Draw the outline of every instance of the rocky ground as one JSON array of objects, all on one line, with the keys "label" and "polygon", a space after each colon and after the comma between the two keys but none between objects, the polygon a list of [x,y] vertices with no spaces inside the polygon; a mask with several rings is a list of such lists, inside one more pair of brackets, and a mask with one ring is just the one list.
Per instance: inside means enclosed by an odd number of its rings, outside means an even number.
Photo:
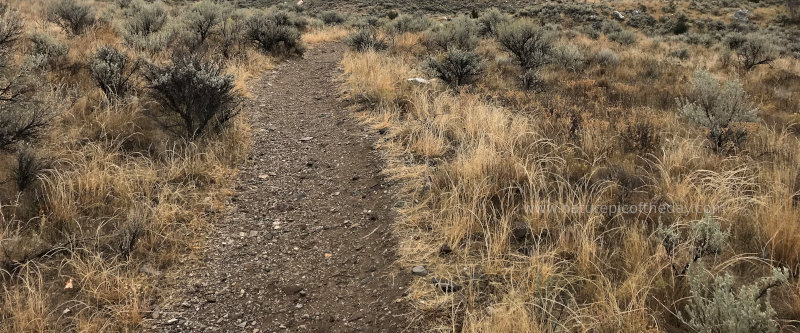
[{"label": "rocky ground", "polygon": [[348,114],[346,102],[340,100],[336,81],[344,46],[336,44],[315,47],[302,58],[285,62],[252,87],[248,113],[254,130],[254,146],[250,162],[243,167],[229,212],[214,227],[201,261],[185,273],[180,292],[161,309],[152,313],[147,325],[157,332],[209,331],[230,332],[402,332],[412,321],[407,304],[401,300],[412,275],[411,268],[396,266],[395,241],[390,231],[392,219],[392,184],[382,178],[379,154],[373,147],[376,138]]}]

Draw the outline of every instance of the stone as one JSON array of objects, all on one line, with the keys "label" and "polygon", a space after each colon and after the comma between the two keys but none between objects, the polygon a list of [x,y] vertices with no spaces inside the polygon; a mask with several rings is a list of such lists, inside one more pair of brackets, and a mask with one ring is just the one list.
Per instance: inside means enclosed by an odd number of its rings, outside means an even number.
[{"label": "stone", "polygon": [[614,11],[612,15],[614,19],[619,20],[621,20],[620,21],[625,19],[624,15],[618,11]]},{"label": "stone", "polygon": [[444,244],[440,247],[439,252],[440,256],[448,255],[448,254],[452,253],[452,251],[451,247],[447,244]]},{"label": "stone", "polygon": [[421,266],[414,266],[412,269],[412,274],[418,276],[426,276],[428,273],[427,269],[425,267]]}]

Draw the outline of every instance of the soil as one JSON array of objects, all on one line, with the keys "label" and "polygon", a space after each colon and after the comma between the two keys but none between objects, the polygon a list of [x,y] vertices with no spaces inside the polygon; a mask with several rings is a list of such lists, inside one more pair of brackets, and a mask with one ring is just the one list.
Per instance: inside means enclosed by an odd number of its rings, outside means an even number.
[{"label": "soil", "polygon": [[147,322],[156,332],[208,331],[231,332],[400,332],[408,329],[411,322],[409,305],[401,300],[412,277],[410,267],[397,266],[396,242],[391,233],[393,196],[391,183],[382,177],[380,156],[373,146],[378,137],[352,118],[338,91],[339,64],[344,51],[343,44],[331,44],[310,49],[303,58],[285,62],[252,86],[248,112],[254,132],[254,144],[249,163],[243,166],[229,210],[214,226],[199,263],[189,270],[180,286],[182,290],[161,309],[153,312]]}]

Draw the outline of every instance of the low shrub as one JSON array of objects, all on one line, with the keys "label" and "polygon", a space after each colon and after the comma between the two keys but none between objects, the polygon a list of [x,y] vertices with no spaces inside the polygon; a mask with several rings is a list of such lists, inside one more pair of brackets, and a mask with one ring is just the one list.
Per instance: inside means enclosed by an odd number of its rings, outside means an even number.
[{"label": "low shrub", "polygon": [[330,25],[336,25],[344,23],[347,19],[346,16],[336,11],[323,11],[318,16],[325,24]]},{"label": "low shrub", "polygon": [[634,32],[629,30],[620,30],[622,31],[613,32],[607,35],[610,40],[617,42],[623,45],[631,45],[636,43],[638,39],[638,35]]},{"label": "low shrub", "polygon": [[414,15],[402,14],[388,22],[386,27],[387,31],[394,33],[421,32],[430,28],[432,24],[429,18],[425,15]]},{"label": "low shrub", "polygon": [[523,72],[519,77],[520,86],[523,90],[528,91],[544,91],[546,87],[546,83],[540,74],[538,70],[532,69],[528,69]]},{"label": "low shrub", "polygon": [[574,45],[569,44],[567,45],[563,45],[557,46],[552,49],[552,62],[564,68],[572,71],[576,71],[582,68],[586,59],[578,47]]},{"label": "low shrub", "polygon": [[84,31],[95,23],[95,13],[91,6],[78,3],[78,0],[57,0],[48,8],[47,19],[56,24],[69,33],[76,35],[82,34]]},{"label": "low shrub", "polygon": [[185,25],[190,33],[194,35],[195,43],[200,44],[204,43],[214,31],[228,16],[231,9],[221,4],[205,0],[190,7],[183,20]]},{"label": "low shrub", "polygon": [[620,136],[624,147],[626,151],[634,152],[640,154],[644,154],[656,152],[660,146],[661,142],[661,138],[657,129],[650,121],[644,120],[640,120],[628,124],[622,132]]},{"label": "low shrub", "polygon": [[31,72],[26,69],[16,70],[7,66],[0,68],[0,84],[4,87],[0,91],[0,150],[7,151],[13,150],[17,143],[30,141],[38,137],[49,124],[52,118],[49,113],[49,108],[43,107],[36,97],[36,86],[41,84]]},{"label": "low shrub", "polygon": [[12,178],[17,186],[17,190],[21,192],[24,191],[34,184],[49,166],[48,161],[40,156],[29,144],[20,144],[17,149],[15,158],[16,163],[11,171]]},{"label": "low shrub", "polygon": [[234,81],[232,76],[223,74],[222,66],[196,59],[179,58],[164,67],[153,65],[144,73],[151,95],[160,107],[159,113],[155,115],[156,120],[167,130],[190,140],[194,140],[208,133],[215,133],[222,129],[237,114],[238,95],[234,88]]},{"label": "low shrub", "polygon": [[501,12],[501,11],[496,8],[491,8],[484,13],[478,17],[479,33],[482,36],[496,36],[499,28],[501,25],[506,24],[511,20],[510,16]]},{"label": "low shrub", "polygon": [[468,51],[475,49],[477,47],[479,40],[477,36],[479,28],[475,21],[465,16],[460,16],[439,27],[433,29],[426,32],[425,37],[425,42],[428,47],[433,49],[444,50],[452,48]]},{"label": "low shrub", "polygon": [[758,109],[751,103],[741,84],[735,81],[726,81],[721,84],[707,72],[700,70],[695,73],[692,89],[687,99],[678,99],[679,111],[690,120],[709,129],[708,137],[711,142],[713,150],[717,152],[724,152],[736,148],[743,143],[746,136],[746,131],[735,127],[736,123],[743,122],[751,122],[757,120]]},{"label": "low shrub", "polygon": [[278,56],[285,55],[302,55],[305,49],[301,41],[301,35],[297,28],[289,22],[282,20],[278,17],[267,15],[262,13],[254,16],[248,20],[246,33],[249,39],[257,45],[261,52]]},{"label": "low shrub", "polygon": [[17,12],[16,12],[5,7],[0,14],[0,49],[7,50],[22,36],[24,25]]},{"label": "low shrub", "polygon": [[787,273],[785,269],[774,268],[772,276],[751,284],[742,286],[737,289],[732,276],[727,274],[723,276],[713,276],[698,263],[693,264],[689,271],[689,281],[691,296],[683,314],[679,313],[678,317],[683,323],[694,331],[701,332],[726,332],[736,333],[759,332],[778,332],[778,325],[772,318],[777,314],[771,305],[771,290],[787,282]]},{"label": "low shrub", "polygon": [[30,36],[32,44],[31,54],[32,62],[35,67],[46,69],[55,70],[63,69],[68,62],[68,57],[69,47],[49,35],[41,33],[35,33]]},{"label": "low shrub", "polygon": [[353,51],[364,52],[370,50],[380,51],[386,49],[388,46],[384,40],[380,37],[375,29],[361,29],[351,34],[347,39],[347,43]]},{"label": "low shrub", "polygon": [[680,14],[676,19],[673,24],[671,28],[671,32],[676,35],[684,34],[684,33],[688,32],[689,28],[688,21],[688,17],[684,14]]},{"label": "low shrub", "polygon": [[96,85],[101,89],[109,100],[113,100],[123,97],[131,88],[131,78],[138,70],[140,66],[140,62],[131,60],[128,55],[121,52],[114,47],[102,46],[94,55],[89,63],[89,72]]},{"label": "low shrub", "polygon": [[746,35],[736,34],[729,35],[726,39],[726,43],[736,54],[742,67],[749,71],[759,65],[772,63],[778,56],[778,51],[774,44],[764,35],[757,33],[751,33]]},{"label": "low shrub", "polygon": [[553,40],[549,34],[531,22],[524,20],[519,20],[512,23],[502,25],[498,30],[498,42],[507,50],[512,53],[523,69],[527,70],[539,68],[549,63],[553,47]]},{"label": "low shrub", "polygon": [[483,73],[484,69],[483,61],[477,53],[470,51],[464,51],[453,48],[444,53],[425,62],[424,66],[432,75],[448,84],[452,87],[457,87],[473,83],[477,77]]},{"label": "low shrub", "polygon": [[134,2],[125,12],[127,19],[125,32],[129,35],[133,35],[146,37],[161,31],[166,25],[168,18],[168,13],[163,7],[155,3],[151,4],[140,0]]},{"label": "low shrub", "polygon": [[230,16],[222,21],[220,29],[221,47],[224,58],[230,58],[235,54],[237,49],[242,50],[249,42],[246,35],[247,31],[247,26],[245,18],[237,11],[233,11]]},{"label": "low shrub", "polygon": [[671,56],[677,58],[681,60],[686,60],[690,58],[690,54],[687,48],[681,48],[679,49],[673,50],[668,54]]},{"label": "low shrub", "polygon": [[614,67],[618,65],[620,61],[619,57],[614,51],[607,49],[603,49],[595,54],[592,60],[596,63],[606,67]]}]

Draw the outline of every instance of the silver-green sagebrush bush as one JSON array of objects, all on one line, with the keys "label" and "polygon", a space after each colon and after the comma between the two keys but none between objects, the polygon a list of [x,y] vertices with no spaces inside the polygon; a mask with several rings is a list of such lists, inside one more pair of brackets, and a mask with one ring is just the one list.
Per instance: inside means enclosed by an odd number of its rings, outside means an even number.
[{"label": "silver-green sagebrush bush", "polygon": [[223,74],[223,69],[221,65],[197,59],[185,58],[175,58],[171,64],[164,66],[150,65],[145,74],[151,97],[158,102],[160,109],[155,118],[166,130],[191,140],[195,140],[208,133],[216,133],[238,114],[238,94],[234,88],[234,81],[232,76]]},{"label": "silver-green sagebrush bush", "polygon": [[741,286],[737,291],[732,276],[726,274],[722,276],[713,276],[702,267],[702,261],[691,264],[688,273],[691,297],[683,313],[678,314],[679,319],[694,331],[712,333],[778,332],[777,324],[773,319],[776,313],[771,304],[770,290],[788,281],[786,269],[773,268],[773,276],[764,278],[752,284]]},{"label": "silver-green sagebrush bush", "polygon": [[383,38],[380,37],[376,29],[364,28],[355,32],[349,36],[346,41],[352,51],[363,52],[370,50],[379,51],[386,49],[388,46]]},{"label": "silver-green sagebrush bush", "polygon": [[682,99],[677,99],[680,113],[692,121],[707,128],[709,132],[708,137],[715,151],[721,152],[737,148],[746,138],[746,130],[736,127],[736,123],[747,122],[752,122],[757,120],[758,109],[753,103],[749,101],[749,97],[744,90],[741,83],[727,80],[721,83],[705,71],[700,70],[695,73],[692,85],[688,98]]},{"label": "silver-green sagebrush bush", "polygon": [[33,67],[42,69],[53,70],[63,69],[66,65],[68,61],[68,57],[69,47],[49,35],[42,33],[35,33],[29,36],[32,44],[31,53],[31,63]]},{"label": "silver-green sagebrush bush", "polygon": [[58,25],[67,32],[75,35],[79,35],[94,24],[96,20],[94,11],[92,7],[88,5],[80,3],[76,0],[57,0],[51,4],[46,15],[48,20]]},{"label": "silver-green sagebrush bush", "polygon": [[451,21],[430,30],[425,33],[425,43],[430,49],[441,50],[447,50],[451,48],[456,48],[465,51],[471,51],[477,47],[479,40],[477,36],[479,32],[479,27],[474,19],[464,16],[459,16]]},{"label": "silver-green sagebrush bush", "polygon": [[125,21],[123,25],[119,30],[128,45],[140,49],[152,52],[156,52],[168,47],[176,35],[176,28],[170,26],[170,18],[168,13],[161,3],[148,3],[141,0],[134,0],[124,11]]},{"label": "silver-green sagebrush bush", "polygon": [[425,15],[416,15],[402,14],[387,22],[386,25],[386,30],[391,33],[399,34],[409,32],[421,32],[426,30],[432,26],[430,19]]},{"label": "silver-green sagebrush bush", "polygon": [[479,32],[481,36],[494,36],[496,37],[499,27],[504,24],[507,24],[511,19],[510,15],[505,14],[496,8],[491,8],[481,15],[478,19],[479,28]]},{"label": "silver-green sagebrush bush", "polygon": [[524,70],[539,69],[550,62],[553,46],[553,40],[552,36],[540,27],[529,21],[525,20],[518,20],[511,23],[505,24],[499,27],[497,41],[514,56]]},{"label": "silver-green sagebrush bush", "polygon": [[12,46],[16,41],[20,39],[23,34],[23,29],[24,25],[18,13],[8,8],[2,8],[0,11],[0,49],[6,50]]},{"label": "silver-green sagebrush bush", "polygon": [[195,4],[189,8],[188,12],[183,16],[183,23],[186,27],[188,32],[192,35],[193,43],[198,44],[202,44],[214,33],[218,30],[221,25],[230,15],[233,9],[223,3],[219,3],[206,0]]},{"label": "silver-green sagebrush bush", "polygon": [[749,71],[759,65],[768,64],[772,63],[779,56],[777,48],[771,40],[761,33],[750,33],[745,35],[737,34],[733,34],[727,37],[726,41],[728,45],[736,54],[742,67],[746,70]]},{"label": "silver-green sagebrush bush", "polygon": [[566,69],[573,71],[579,70],[584,66],[585,58],[580,49],[574,45],[569,44],[565,45],[561,45],[557,46],[552,49],[552,62]]},{"label": "silver-green sagebrush bush", "polygon": [[290,20],[287,20],[280,16],[269,15],[264,13],[260,13],[251,17],[247,22],[247,37],[264,53],[278,56],[297,55],[303,55],[305,48],[302,43],[300,33],[296,27]]},{"label": "silver-green sagebrush bush", "polygon": [[431,58],[425,62],[424,66],[432,75],[448,84],[452,87],[457,87],[473,83],[483,72],[485,67],[483,61],[477,53],[470,51],[464,51],[453,48],[443,54]]},{"label": "silver-green sagebrush bush", "polygon": [[126,54],[121,52],[113,47],[107,46],[103,46],[95,53],[89,63],[89,73],[95,83],[104,93],[109,100],[114,100],[125,96],[132,86],[131,79],[138,70],[141,64],[139,61],[133,60]]}]

